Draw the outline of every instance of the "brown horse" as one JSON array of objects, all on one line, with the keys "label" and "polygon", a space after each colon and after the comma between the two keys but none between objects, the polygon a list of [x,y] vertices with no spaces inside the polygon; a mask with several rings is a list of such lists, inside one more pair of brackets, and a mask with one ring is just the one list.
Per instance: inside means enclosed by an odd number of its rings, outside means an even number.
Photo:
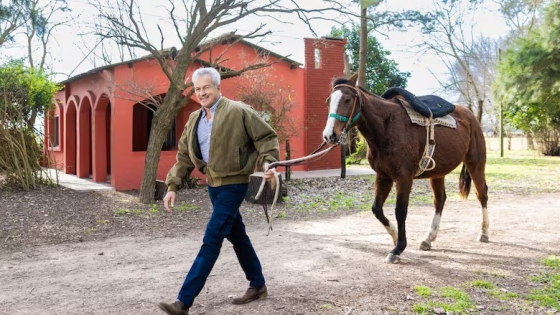
[{"label": "brown horse", "polygon": [[[401,95],[391,99],[383,98],[356,86],[357,75],[349,79],[335,78],[332,83],[332,93],[329,98],[329,116],[323,134],[324,140],[329,143],[337,143],[344,142],[348,128],[356,126],[368,144],[367,160],[376,173],[375,182],[375,196],[372,211],[392,237],[395,246],[384,262],[395,263],[400,262],[400,256],[407,246],[405,223],[412,184],[414,179],[429,178],[432,189],[435,211],[431,226],[426,237],[420,244],[419,249],[429,250],[437,235],[446,196],[444,179],[446,175],[452,171],[462,162],[463,166],[460,176],[459,188],[462,197],[467,198],[472,180],[476,189],[476,193],[482,207],[482,226],[478,241],[488,242],[487,186],[485,180],[486,147],[480,124],[472,113],[466,108],[457,105],[450,114],[456,120],[456,129],[440,126],[434,126],[434,140],[438,145],[433,152],[434,168],[424,166],[425,171],[418,176],[419,164],[424,155],[427,138],[426,127],[412,124],[403,106],[409,105]],[[398,230],[383,214],[383,205],[395,182],[397,195],[395,212]]]}]

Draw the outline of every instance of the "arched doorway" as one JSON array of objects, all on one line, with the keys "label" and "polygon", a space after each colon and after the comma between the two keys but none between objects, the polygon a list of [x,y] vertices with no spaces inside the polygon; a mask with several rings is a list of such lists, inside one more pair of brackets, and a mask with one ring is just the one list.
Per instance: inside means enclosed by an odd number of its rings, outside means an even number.
[{"label": "arched doorway", "polygon": [[92,152],[92,108],[90,100],[88,97],[84,97],[81,102],[78,112],[77,133],[77,168],[76,175],[80,178],[86,178],[90,177],[92,168],[92,160],[91,156]]},{"label": "arched doorway", "polygon": [[99,99],[94,110],[94,116],[92,128],[93,144],[93,167],[92,174],[94,182],[105,182],[110,181],[111,167],[111,105],[109,97],[103,93]]},{"label": "arched doorway", "polygon": [[76,174],[76,149],[77,144],[76,133],[77,129],[76,126],[76,122],[77,106],[74,100],[71,100],[67,103],[66,110],[64,113],[64,132],[65,136],[63,137],[64,143],[64,172],[67,174]]}]

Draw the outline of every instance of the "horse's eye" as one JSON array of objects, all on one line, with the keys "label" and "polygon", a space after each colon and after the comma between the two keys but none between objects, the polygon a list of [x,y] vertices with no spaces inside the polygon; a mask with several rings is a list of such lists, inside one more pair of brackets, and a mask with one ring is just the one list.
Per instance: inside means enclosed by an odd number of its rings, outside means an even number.
[{"label": "horse's eye", "polygon": [[343,102],[346,104],[348,104],[350,101],[350,99],[347,99]]}]

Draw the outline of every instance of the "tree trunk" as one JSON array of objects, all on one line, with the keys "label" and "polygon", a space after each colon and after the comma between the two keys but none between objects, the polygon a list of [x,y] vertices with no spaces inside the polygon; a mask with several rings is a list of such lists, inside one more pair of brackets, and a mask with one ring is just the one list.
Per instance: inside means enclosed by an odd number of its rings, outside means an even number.
[{"label": "tree trunk", "polygon": [[481,125],[482,127],[482,123],[483,109],[484,101],[483,99],[479,99],[478,101],[477,118],[479,122]]},{"label": "tree trunk", "polygon": [[526,133],[527,145],[527,149],[531,150],[535,150],[535,148],[533,136],[532,131],[531,133],[530,131]]},{"label": "tree trunk", "polygon": [[367,39],[368,35],[367,28],[367,7],[364,5],[362,5],[361,13],[360,26],[360,43],[359,58],[358,81],[358,86],[365,88],[366,70],[367,54]]},{"label": "tree trunk", "polygon": [[37,115],[37,109],[33,108],[31,112],[31,115],[27,123],[29,128],[32,130],[35,124],[36,119]]},{"label": "tree trunk", "polygon": [[351,71],[351,67],[348,54],[345,51],[344,53],[344,65],[343,76],[346,78],[350,78],[352,74]]},{"label": "tree trunk", "polygon": [[157,171],[160,159],[162,147],[173,120],[175,119],[176,114],[171,103],[176,103],[176,97],[171,97],[167,100],[167,96],[163,104],[157,110],[152,121],[151,131],[149,137],[145,161],[143,176],[139,196],[140,202],[147,204],[154,202],[155,196],[155,191],[157,176]]}]

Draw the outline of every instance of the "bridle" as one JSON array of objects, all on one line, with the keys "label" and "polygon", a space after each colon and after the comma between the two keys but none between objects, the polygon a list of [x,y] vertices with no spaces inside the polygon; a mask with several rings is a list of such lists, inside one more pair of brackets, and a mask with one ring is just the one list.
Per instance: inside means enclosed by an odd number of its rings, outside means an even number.
[{"label": "bridle", "polygon": [[[354,116],[358,102],[359,100],[360,108],[363,108],[363,92],[357,87],[347,84],[338,84],[333,87],[332,91],[339,87],[347,87],[355,91],[356,95],[353,102],[352,111],[349,117],[342,116],[335,113],[330,113],[328,117],[331,117],[344,123],[345,124],[342,129],[339,139],[338,144],[345,145],[347,144],[347,131],[353,127],[353,126],[359,119],[361,114],[361,110]],[[330,99],[330,95],[327,99],[327,103]]]},{"label": "bridle", "polygon": [[[358,100],[361,108],[363,107],[363,93],[359,88],[346,84],[339,84],[333,87],[333,91],[338,87],[347,87],[353,89],[356,93],[351,113],[349,117],[342,116],[335,113],[328,114],[329,116],[345,123],[338,142],[329,148],[320,151],[325,145],[327,141],[323,141],[322,144],[309,155],[305,157],[284,161],[279,161],[268,164],[268,171],[279,166],[292,166],[299,165],[320,159],[333,149],[339,145],[346,145],[347,141],[347,130],[353,127],[360,117],[360,111],[354,117]],[[261,196],[263,197],[262,201],[263,210],[268,223],[267,236],[272,229],[272,210],[275,205],[279,195],[279,186],[280,178],[278,172],[274,171],[276,183],[274,198],[270,209],[271,214],[269,216],[267,189],[264,189],[268,182],[262,180],[254,200],[258,200]],[[330,98],[330,95],[327,99],[327,102]]]}]

